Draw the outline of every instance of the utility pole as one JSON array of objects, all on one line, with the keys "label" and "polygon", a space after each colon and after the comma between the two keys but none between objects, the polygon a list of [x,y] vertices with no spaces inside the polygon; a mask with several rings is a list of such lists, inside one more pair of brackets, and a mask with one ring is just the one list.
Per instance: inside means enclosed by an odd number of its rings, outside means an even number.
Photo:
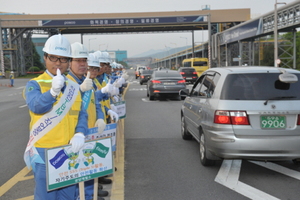
[{"label": "utility pole", "polygon": [[287,4],[283,2],[277,2],[277,0],[275,0],[275,3],[274,8],[275,6],[274,13],[274,67],[278,67],[280,62],[280,60],[278,58],[278,17],[277,8],[277,4]]}]

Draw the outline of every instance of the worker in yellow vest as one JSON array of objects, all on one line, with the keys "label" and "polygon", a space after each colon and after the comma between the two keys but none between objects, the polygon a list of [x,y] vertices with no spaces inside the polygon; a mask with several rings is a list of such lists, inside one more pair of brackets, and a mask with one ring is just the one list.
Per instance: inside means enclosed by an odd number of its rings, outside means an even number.
[{"label": "worker in yellow vest", "polygon": [[[80,42],[76,42],[71,45],[72,52],[69,73],[67,76],[69,79],[74,81],[80,85],[80,90],[82,94],[82,100],[84,105],[84,109],[86,109],[88,116],[88,128],[98,127],[98,133],[101,134],[105,128],[106,124],[103,117],[103,112],[98,101],[96,100],[95,93],[93,86],[93,82],[91,77],[91,73],[88,69],[88,58],[89,56],[88,51]],[[92,200],[93,196],[94,180],[90,180],[85,182],[85,200]],[[102,197],[109,195],[107,191],[100,190],[98,193],[99,199],[103,199]],[[76,194],[76,199],[79,194],[79,190]],[[92,75],[93,77],[93,72]]]},{"label": "worker in yellow vest", "polygon": [[47,191],[46,169],[45,162],[45,149],[61,146],[70,143],[72,152],[77,153],[83,147],[85,140],[85,136],[88,132],[87,121],[87,113],[83,106],[79,85],[73,81],[68,79],[64,75],[68,68],[70,63],[71,51],[71,46],[68,40],[63,36],[59,34],[49,37],[43,48],[46,71],[36,78],[30,80],[27,84],[24,93],[24,97],[28,106],[31,119],[29,126],[30,130],[29,142],[25,151],[24,156],[25,162],[28,167],[32,167],[35,181],[34,198],[36,200],[56,199],[67,200],[73,199],[76,191],[76,185],[67,186],[56,190]]}]

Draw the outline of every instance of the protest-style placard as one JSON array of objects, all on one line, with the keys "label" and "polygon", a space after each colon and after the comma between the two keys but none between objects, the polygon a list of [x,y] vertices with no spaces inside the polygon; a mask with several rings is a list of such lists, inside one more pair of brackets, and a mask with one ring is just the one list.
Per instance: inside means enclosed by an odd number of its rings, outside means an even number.
[{"label": "protest-style placard", "polygon": [[71,145],[63,146],[46,150],[46,161],[45,159],[47,174],[47,189],[48,191],[56,189],[81,182],[112,174],[114,170],[113,163],[112,149],[111,142],[111,138],[102,138],[104,139],[95,140],[86,142],[79,152],[72,152]]},{"label": "protest-style placard", "polygon": [[126,116],[126,103],[125,101],[122,101],[118,102],[114,103],[114,104],[116,108],[116,113],[118,114],[119,118],[120,119],[124,119]]},{"label": "protest-style placard", "polygon": [[102,138],[111,137],[112,145],[112,150],[113,152],[116,151],[116,139],[117,127],[117,123],[114,123],[110,124],[106,124],[106,126],[103,132],[99,134],[98,131],[98,127],[90,128],[88,134],[86,136],[86,141],[98,139]]}]

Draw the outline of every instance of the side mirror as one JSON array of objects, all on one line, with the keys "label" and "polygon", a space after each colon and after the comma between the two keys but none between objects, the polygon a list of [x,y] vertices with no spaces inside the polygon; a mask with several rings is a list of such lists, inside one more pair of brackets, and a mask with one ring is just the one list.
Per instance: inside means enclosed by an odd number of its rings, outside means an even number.
[{"label": "side mirror", "polygon": [[179,91],[179,95],[183,97],[189,96],[189,89],[182,89]]}]

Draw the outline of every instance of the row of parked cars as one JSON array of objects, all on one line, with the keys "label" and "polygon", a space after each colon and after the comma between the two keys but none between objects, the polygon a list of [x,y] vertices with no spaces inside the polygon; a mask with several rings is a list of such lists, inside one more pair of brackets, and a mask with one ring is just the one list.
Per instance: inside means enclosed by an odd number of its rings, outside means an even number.
[{"label": "row of parked cars", "polygon": [[[233,67],[211,68],[207,70],[199,77],[195,78],[186,76],[186,71],[182,69],[178,71],[169,70],[147,71],[141,72],[140,83],[147,83],[147,95],[151,101],[158,95],[172,95],[178,99],[184,99],[181,109],[181,135],[184,140],[188,140],[195,139],[199,144],[200,160],[203,166],[208,166],[213,165],[216,160],[225,159],[245,159],[269,161],[276,161],[289,160],[299,164],[300,151],[300,72],[296,70],[283,68],[271,67],[245,66],[243,67]],[[190,90],[186,88],[186,81],[194,83]]]}]

